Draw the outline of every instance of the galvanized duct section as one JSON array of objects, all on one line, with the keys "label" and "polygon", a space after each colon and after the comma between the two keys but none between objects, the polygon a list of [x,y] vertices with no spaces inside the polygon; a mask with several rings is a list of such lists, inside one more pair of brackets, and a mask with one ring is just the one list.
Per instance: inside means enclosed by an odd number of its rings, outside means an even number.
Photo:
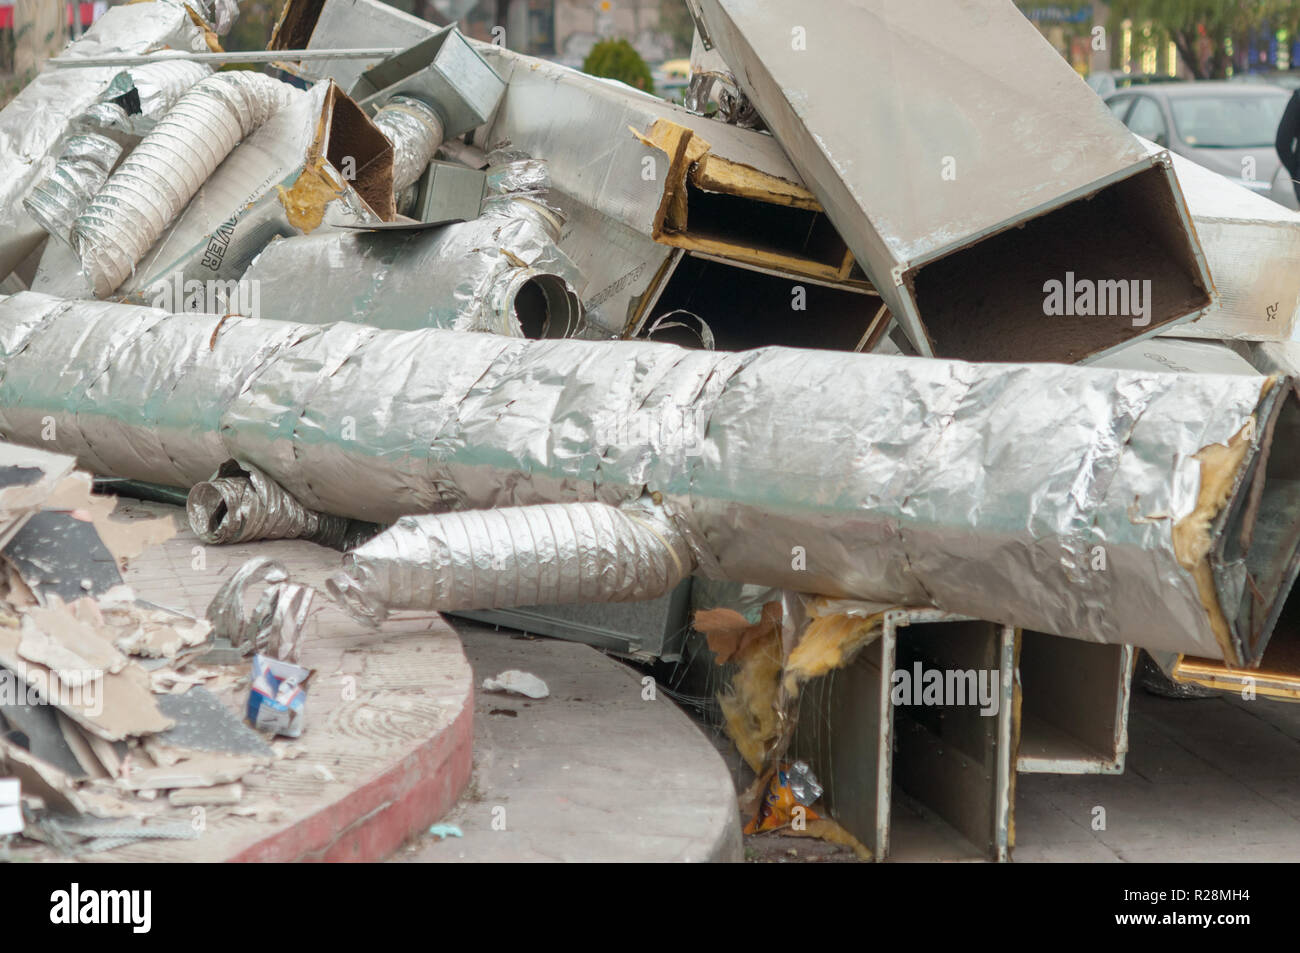
[{"label": "galvanized duct section", "polygon": [[194,86],[127,158],[76,221],[73,228],[74,243],[96,296],[111,294],[131,273],[133,268],[234,146],[289,100],[293,87],[258,73],[240,71],[213,75]]},{"label": "galvanized duct section", "polygon": [[122,152],[122,146],[106,136],[97,134],[71,135],[49,175],[37,183],[23,202],[24,210],[49,234],[66,242],[71,242],[72,223],[104,185]]},{"label": "galvanized duct section", "polygon": [[526,341],[488,334],[386,331],[343,323],[324,327],[191,314],[23,293],[0,300],[0,437],[74,455],[90,471],[170,485],[193,486],[230,459],[247,461],[309,509],[383,523],[411,514],[592,501],[618,505],[658,492],[677,520],[703,575],[896,605],[923,605],[1043,632],[1249,662],[1259,659],[1297,569],[1298,514],[1288,474],[1299,471],[1300,441],[1272,437],[1299,431],[1300,406],[1291,387],[1261,376],[1179,374],[1057,365],[1000,365],[778,348],[726,354],[637,341]]},{"label": "galvanized duct section", "polygon": [[286,539],[301,538],[340,550],[345,550],[373,536],[379,529],[374,525],[306,509],[255,467],[228,460],[210,480],[197,483],[190,489],[186,507],[191,530],[205,543],[223,544],[265,539]]},{"label": "galvanized duct section", "polygon": [[694,560],[685,538],[664,508],[648,500],[616,507],[601,503],[552,504],[408,517],[344,557],[344,570],[326,581],[330,594],[360,617],[378,621],[392,608],[449,611],[533,605],[637,601],[656,598],[670,591],[694,570]]},{"label": "galvanized duct section", "polygon": [[435,111],[419,99],[405,96],[395,96],[371,118],[394,146],[393,190],[396,195],[416,183],[433,158],[442,142],[444,135],[442,122]]},{"label": "galvanized duct section", "polygon": [[580,328],[582,275],[556,245],[560,220],[554,211],[531,199],[503,195],[489,200],[478,219],[437,229],[395,232],[332,232],[272,241],[259,255],[242,278],[260,288],[262,312],[313,325],[346,320],[401,331],[428,328],[486,332],[514,337],[569,337]]}]

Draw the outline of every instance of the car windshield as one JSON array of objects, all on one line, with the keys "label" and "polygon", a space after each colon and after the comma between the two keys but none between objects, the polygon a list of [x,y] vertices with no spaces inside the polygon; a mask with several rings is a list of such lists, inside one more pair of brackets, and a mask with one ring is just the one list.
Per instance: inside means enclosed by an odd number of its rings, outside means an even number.
[{"label": "car windshield", "polygon": [[1213,95],[1170,97],[1170,105],[1174,123],[1180,138],[1189,146],[1203,148],[1254,148],[1274,145],[1280,119],[1289,98],[1284,92],[1268,91],[1256,96]]}]

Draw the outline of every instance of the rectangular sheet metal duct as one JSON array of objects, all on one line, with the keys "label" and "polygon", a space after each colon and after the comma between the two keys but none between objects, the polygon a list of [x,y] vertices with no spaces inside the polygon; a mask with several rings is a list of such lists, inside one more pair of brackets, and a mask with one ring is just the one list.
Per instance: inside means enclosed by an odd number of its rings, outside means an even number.
[{"label": "rectangular sheet metal duct", "polygon": [[539,341],[446,331],[384,331],[347,324],[314,327],[23,294],[0,299],[0,434],[16,442],[72,453],[90,471],[172,485],[193,485],[233,458],[257,466],[309,509],[384,523],[406,514],[593,500],[618,506],[657,493],[707,576],[893,604],[920,605],[1088,640],[1185,652],[1247,664],[1259,660],[1297,569],[1300,529],[1300,406],[1289,380],[1259,376],[1167,374],[1052,365],[993,365],[781,348],[732,353],[689,350],[650,342]]},{"label": "rectangular sheet metal duct", "polygon": [[1017,770],[1023,773],[1088,774],[1122,774],[1128,746],[1128,715],[1136,650],[1131,646],[1090,644],[1035,632],[1022,632],[1018,667],[1022,697]]},{"label": "rectangular sheet metal duct", "polygon": [[[1077,361],[1198,315],[1213,303],[1213,286],[1167,155],[1150,157],[1009,0],[805,0],[796,6],[777,0],[696,0],[702,35],[715,45],[921,354],[972,360]],[[1152,309],[1145,325],[1122,316],[1046,315],[1045,284],[1069,275],[1090,281],[1150,281]]]}]

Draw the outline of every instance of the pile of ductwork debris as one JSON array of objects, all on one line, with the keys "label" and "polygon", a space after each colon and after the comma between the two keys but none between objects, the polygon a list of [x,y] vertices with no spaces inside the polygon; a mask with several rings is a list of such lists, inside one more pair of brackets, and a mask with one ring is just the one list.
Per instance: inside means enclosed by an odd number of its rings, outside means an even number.
[{"label": "pile of ductwork debris", "polygon": [[[1039,770],[1118,770],[1136,647],[1148,650],[1164,682],[1300,698],[1288,596],[1300,567],[1300,354],[1290,342],[1300,301],[1300,216],[1130,135],[1009,1],[810,0],[793,16],[778,1],[696,0],[695,77],[686,107],[431,25],[374,0],[288,0],[260,71],[220,71],[219,40],[201,16],[170,0],[115,6],[0,113],[0,438],[72,457],[81,469],[140,487],[184,489],[191,529],[209,544],[305,537],[344,552],[325,593],[366,625],[402,609],[454,612],[595,643],[639,658],[679,659],[688,612],[731,675],[720,703],[727,726],[756,775],[751,804],[792,751],[821,771],[837,739],[799,740],[808,690],[908,625],[998,626],[1026,649],[990,771]],[[1075,649],[1106,652],[1086,695]],[[823,777],[835,816],[853,813],[835,780]],[[846,823],[880,857],[888,842]],[[1101,742],[1089,704],[1107,713]]]}]

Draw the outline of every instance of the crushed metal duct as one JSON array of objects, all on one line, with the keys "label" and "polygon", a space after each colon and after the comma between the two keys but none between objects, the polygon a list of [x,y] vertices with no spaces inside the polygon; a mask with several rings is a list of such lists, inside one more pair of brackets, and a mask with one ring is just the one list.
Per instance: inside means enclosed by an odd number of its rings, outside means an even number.
[{"label": "crushed metal duct", "polygon": [[[206,616],[216,637],[226,639],[244,655],[259,653],[292,662],[299,661],[302,638],[315,592],[310,586],[291,582],[284,566],[268,558],[259,556],[248,560],[224,582],[209,605]],[[245,609],[245,595],[255,584],[264,586],[251,612]]]},{"label": "crushed metal duct", "polygon": [[257,467],[309,509],[383,523],[409,514],[590,501],[618,505],[658,492],[687,537],[701,574],[786,589],[941,609],[1053,634],[1251,662],[1259,660],[1297,569],[1300,507],[1293,492],[1300,440],[1274,440],[1300,426],[1300,404],[1289,381],[1259,376],[1150,373],[1049,365],[993,365],[778,348],[736,353],[693,351],[651,342],[531,341],[444,331],[396,332],[343,324],[319,327],[159,310],[22,293],[0,300],[0,436],[70,454],[95,473],[190,487],[233,458]]},{"label": "crushed metal duct", "polygon": [[229,153],[290,99],[292,86],[259,73],[236,71],[213,75],[195,84],[126,159],[73,224],[73,239],[89,283],[98,297],[107,296],[120,286],[151,247]]},{"label": "crushed metal duct", "polygon": [[242,280],[261,289],[262,312],[309,325],[346,321],[393,329],[441,328],[535,338],[572,336],[580,329],[582,275],[556,246],[561,222],[554,212],[533,199],[508,195],[489,199],[478,219],[437,229],[366,232],[352,231],[295,237],[272,242],[255,260]]},{"label": "crushed metal duct", "polygon": [[[7,276],[38,248],[47,232],[29,217],[21,201],[37,181],[49,173],[71,120],[95,102],[109,82],[121,71],[118,67],[46,70],[20,91],[0,113],[0,279]],[[182,4],[166,0],[111,6],[102,17],[64,52],[63,57],[75,59],[137,53],[156,47],[187,49],[203,42],[204,31]]]},{"label": "crushed metal duct", "polygon": [[225,544],[265,539],[303,539],[340,550],[346,550],[375,534],[379,528],[371,524],[307,510],[255,467],[227,460],[211,479],[195,484],[189,491],[186,507],[190,527],[202,542],[217,544]]},{"label": "crushed metal duct", "polygon": [[[720,53],[921,355],[966,359],[1075,362],[1197,316],[1213,304],[1213,285],[1167,154],[1150,156],[1010,0],[909,0],[802,0],[796,16],[783,0],[692,0],[701,36]],[[1075,277],[1114,289],[1107,304],[1048,313],[1047,282],[1069,285]],[[1141,309],[1125,294],[1132,281],[1145,300]],[[1016,82],[1008,86],[1004,65],[1016,64]]]},{"label": "crushed metal duct", "polygon": [[597,502],[549,504],[408,517],[344,556],[344,569],[326,580],[331,595],[361,618],[377,622],[394,609],[453,611],[537,605],[642,601],[666,595],[694,571],[694,560],[684,535],[666,509],[646,499],[617,507]]}]

